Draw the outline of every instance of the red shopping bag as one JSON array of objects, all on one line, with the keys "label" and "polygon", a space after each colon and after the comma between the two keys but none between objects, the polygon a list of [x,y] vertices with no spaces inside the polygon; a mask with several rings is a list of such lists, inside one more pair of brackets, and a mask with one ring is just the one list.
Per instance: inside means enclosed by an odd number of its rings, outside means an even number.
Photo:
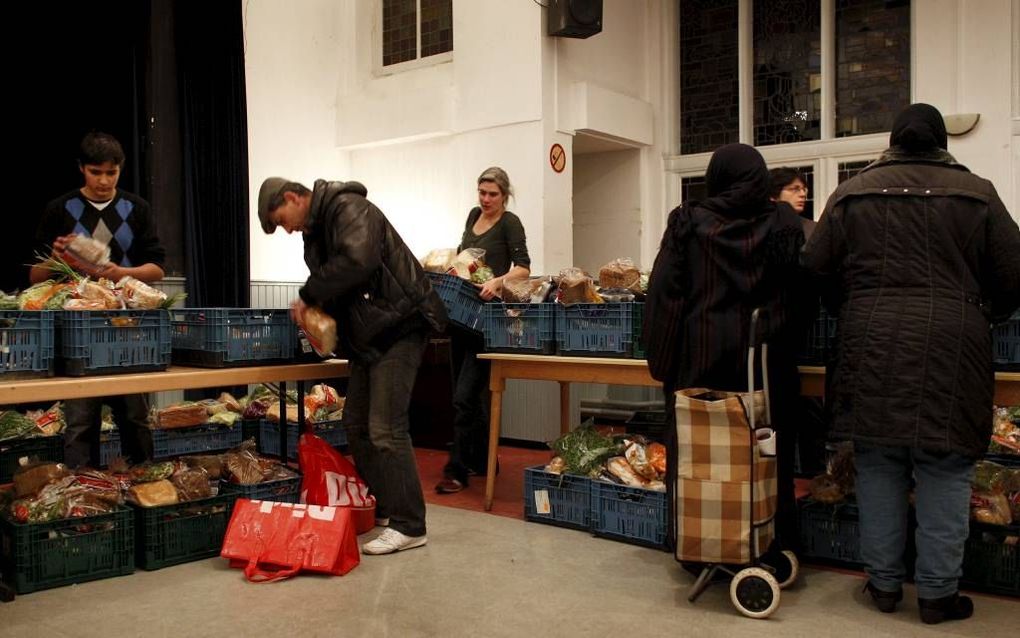
[{"label": "red shopping bag", "polygon": [[368,487],[360,477],[354,465],[334,448],[315,434],[301,434],[298,451],[301,469],[303,473],[301,499],[303,503],[352,509],[354,523],[357,534],[365,533],[374,528],[376,500],[374,496],[369,494]]},{"label": "red shopping bag", "polygon": [[246,499],[237,499],[223,543],[221,556],[230,559],[232,567],[243,568],[246,580],[257,583],[272,582],[292,577],[301,571],[306,571],[334,575],[344,575],[359,564],[360,556],[350,510],[339,508]]}]

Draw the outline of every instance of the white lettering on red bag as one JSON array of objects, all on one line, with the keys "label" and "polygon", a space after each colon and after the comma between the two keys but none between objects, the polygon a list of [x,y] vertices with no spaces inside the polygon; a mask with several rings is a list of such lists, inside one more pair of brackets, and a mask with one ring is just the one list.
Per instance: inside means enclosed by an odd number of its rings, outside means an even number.
[{"label": "white lettering on red bag", "polygon": [[336,508],[327,506],[322,506],[265,501],[253,501],[259,504],[259,513],[268,514],[275,508],[286,508],[291,509],[292,516],[296,518],[303,518],[307,515],[310,518],[332,522],[335,518],[336,512]]},{"label": "white lettering on red bag", "polygon": [[324,475],[329,505],[336,506],[342,506],[367,507],[371,505],[366,484],[350,480],[348,476],[326,471]]}]

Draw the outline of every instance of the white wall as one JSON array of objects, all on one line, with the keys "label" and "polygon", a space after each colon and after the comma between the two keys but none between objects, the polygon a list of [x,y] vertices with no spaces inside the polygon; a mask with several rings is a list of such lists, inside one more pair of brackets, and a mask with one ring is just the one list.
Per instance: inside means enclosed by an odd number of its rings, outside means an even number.
[{"label": "white wall", "polygon": [[640,263],[641,245],[641,212],[640,151],[635,149],[575,155],[573,221],[574,264],[596,276],[601,266],[616,258],[629,258],[636,263]]}]

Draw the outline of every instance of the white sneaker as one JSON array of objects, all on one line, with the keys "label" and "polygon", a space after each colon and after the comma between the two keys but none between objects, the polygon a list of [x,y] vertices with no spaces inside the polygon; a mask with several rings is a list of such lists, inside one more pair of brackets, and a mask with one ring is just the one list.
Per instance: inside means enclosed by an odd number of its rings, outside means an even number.
[{"label": "white sneaker", "polygon": [[424,535],[417,537],[407,536],[392,528],[386,528],[378,538],[365,544],[362,548],[363,553],[370,555],[377,555],[393,553],[399,551],[419,547],[425,545],[428,538]]},{"label": "white sneaker", "polygon": [[375,518],[375,525],[378,527],[388,527],[390,522],[390,517],[384,517],[382,518]]}]

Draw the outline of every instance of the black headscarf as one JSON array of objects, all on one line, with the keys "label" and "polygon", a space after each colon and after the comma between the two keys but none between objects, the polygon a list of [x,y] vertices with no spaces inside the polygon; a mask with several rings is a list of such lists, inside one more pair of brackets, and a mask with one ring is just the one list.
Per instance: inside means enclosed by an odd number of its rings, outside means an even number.
[{"label": "black headscarf", "polygon": [[890,146],[900,148],[908,152],[915,153],[948,148],[947,133],[942,115],[935,107],[924,103],[915,103],[904,109],[895,119],[890,137]]},{"label": "black headscarf", "polygon": [[722,146],[714,152],[706,172],[707,198],[700,203],[705,207],[717,213],[733,218],[749,218],[770,211],[774,208],[769,196],[771,182],[769,173],[764,160],[759,152],[751,146],[739,143]]}]

